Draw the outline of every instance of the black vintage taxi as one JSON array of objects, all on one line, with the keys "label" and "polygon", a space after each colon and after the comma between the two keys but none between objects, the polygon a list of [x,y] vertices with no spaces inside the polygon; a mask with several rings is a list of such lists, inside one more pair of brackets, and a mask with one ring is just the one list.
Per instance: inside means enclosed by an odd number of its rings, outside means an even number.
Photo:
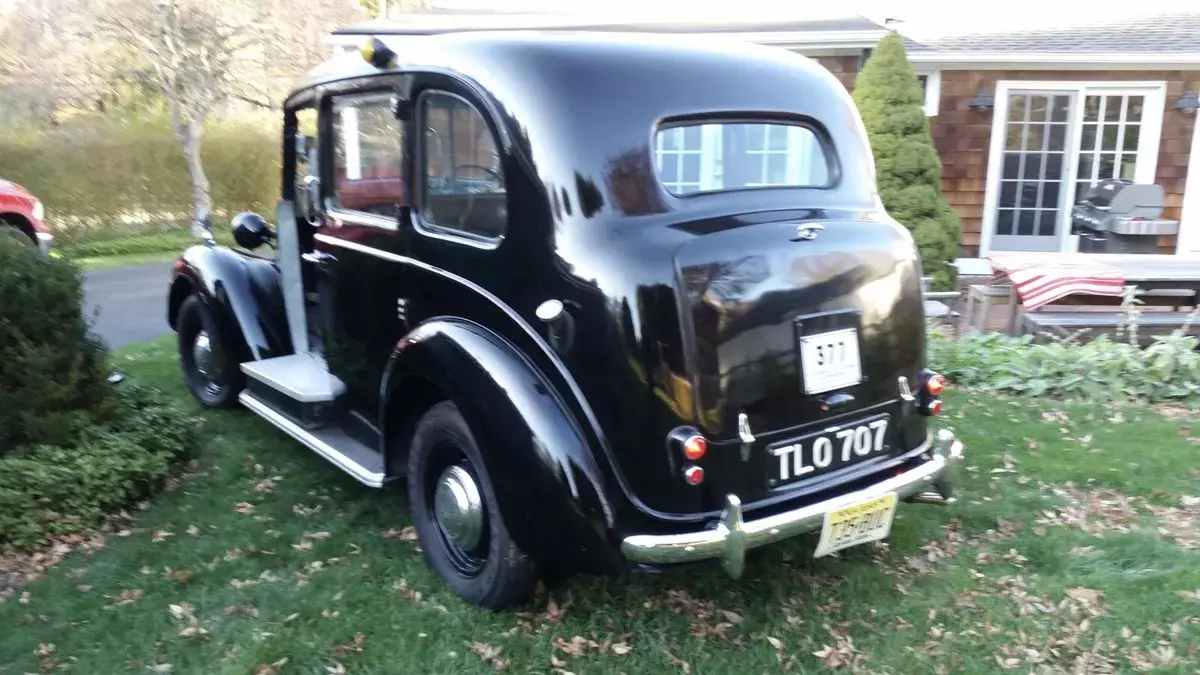
[{"label": "black vintage taxi", "polygon": [[541,570],[607,573],[713,559],[741,576],[748,550],[818,529],[817,556],[888,536],[898,501],[949,505],[963,448],[950,430],[932,431],[945,380],[924,367],[926,339],[918,254],[909,233],[884,212],[876,193],[872,155],[857,110],[839,82],[815,62],[780,49],[633,35],[511,31],[425,35],[365,35],[363,53],[341,55],[311,72],[285,102],[282,193],[273,227],[257,214],[242,214],[232,223],[240,251],[206,243],[187,250],[174,266],[168,310],[188,387],[207,406],[245,406],[368,487],[406,480],[415,527],[428,562],[467,601],[498,610],[527,600]]}]

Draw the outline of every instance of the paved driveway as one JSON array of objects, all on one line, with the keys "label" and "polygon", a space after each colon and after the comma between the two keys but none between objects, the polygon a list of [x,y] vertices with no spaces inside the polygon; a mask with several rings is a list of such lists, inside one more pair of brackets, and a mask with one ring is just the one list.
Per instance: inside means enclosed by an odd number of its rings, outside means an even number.
[{"label": "paved driveway", "polygon": [[166,318],[167,286],[172,262],[165,262],[136,266],[96,270],[85,272],[84,283],[87,315],[99,312],[93,319],[96,333],[114,349],[130,343],[151,340],[170,332]]}]

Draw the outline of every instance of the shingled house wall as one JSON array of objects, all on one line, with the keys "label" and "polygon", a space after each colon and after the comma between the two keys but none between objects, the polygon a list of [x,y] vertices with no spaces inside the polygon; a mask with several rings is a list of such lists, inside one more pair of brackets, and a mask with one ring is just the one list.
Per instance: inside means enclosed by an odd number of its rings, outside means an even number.
[{"label": "shingled house wall", "polygon": [[[942,163],[942,191],[963,222],[963,255],[978,255],[981,236],[993,113],[970,111],[969,103],[981,87],[993,95],[1000,80],[1045,81],[1166,81],[1167,88],[1156,180],[1165,189],[1165,207],[1163,218],[1180,219],[1195,118],[1172,110],[1172,103],[1188,88],[1195,89],[1200,81],[1200,71],[1152,71],[942,70],[939,113],[931,119],[931,132]],[[817,57],[818,61],[835,75],[848,89],[852,89],[858,63],[857,57]],[[1159,238],[1160,253],[1175,253],[1176,237],[1172,235]]]}]

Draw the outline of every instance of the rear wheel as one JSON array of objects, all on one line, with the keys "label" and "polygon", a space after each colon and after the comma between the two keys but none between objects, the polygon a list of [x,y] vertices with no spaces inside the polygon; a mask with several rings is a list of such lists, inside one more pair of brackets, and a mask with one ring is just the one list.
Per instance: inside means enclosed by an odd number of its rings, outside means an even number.
[{"label": "rear wheel", "polygon": [[223,343],[208,310],[195,295],[191,295],[180,306],[177,323],[179,357],[184,377],[191,393],[203,404],[210,407],[233,407],[237,402],[237,397],[244,386],[244,379],[229,349]]},{"label": "rear wheel", "polygon": [[421,418],[414,433],[409,456],[408,484],[416,530],[427,561],[454,590],[468,602],[494,610],[502,610],[525,602],[532,595],[537,579],[536,564],[512,540],[502,521],[494,488],[484,468],[480,451],[467,424],[453,402],[443,402],[435,405]]}]

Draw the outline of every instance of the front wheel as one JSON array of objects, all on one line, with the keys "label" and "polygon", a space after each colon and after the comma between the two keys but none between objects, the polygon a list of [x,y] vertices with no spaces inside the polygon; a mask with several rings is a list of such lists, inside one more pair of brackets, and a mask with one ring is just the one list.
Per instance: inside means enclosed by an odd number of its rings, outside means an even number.
[{"label": "front wheel", "polygon": [[0,218],[0,236],[32,248],[36,248],[37,243],[14,225]]},{"label": "front wheel", "polygon": [[187,386],[195,398],[208,407],[233,407],[237,402],[238,395],[244,386],[244,379],[230,350],[223,343],[208,309],[196,296],[192,294],[180,306],[177,323],[178,345],[181,367]]},{"label": "front wheel", "polygon": [[447,401],[435,405],[426,412],[415,429],[409,455],[408,485],[415,526],[426,560],[458,594],[470,603],[498,611],[523,603],[531,597],[537,582],[536,564],[512,540],[501,518],[494,488],[484,468],[480,451],[466,422],[455,405]]}]

